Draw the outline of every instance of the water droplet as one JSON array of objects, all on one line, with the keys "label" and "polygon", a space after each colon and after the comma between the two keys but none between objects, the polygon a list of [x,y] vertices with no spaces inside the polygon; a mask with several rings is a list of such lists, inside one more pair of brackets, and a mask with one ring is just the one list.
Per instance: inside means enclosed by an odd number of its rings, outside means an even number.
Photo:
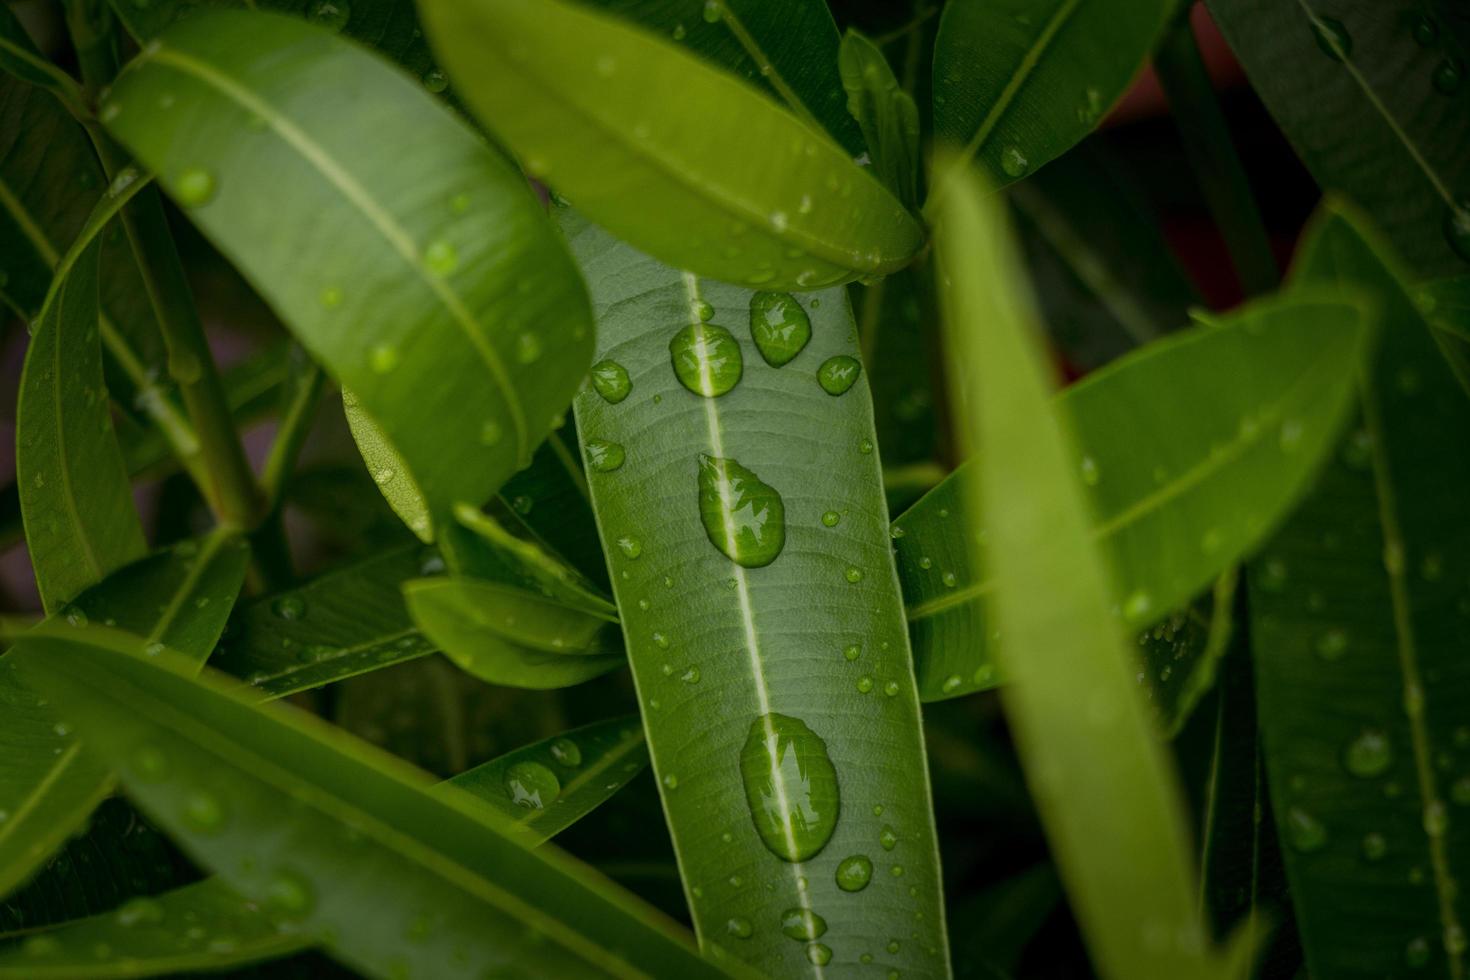
[{"label": "water droplet", "polygon": [[611,472],[620,468],[624,465],[626,454],[623,446],[618,443],[600,439],[591,439],[585,444],[586,456],[589,466],[599,472]]},{"label": "water droplet", "polygon": [[827,931],[827,923],[823,917],[809,908],[793,907],[782,913],[781,926],[782,932],[790,938],[809,941],[818,938]]},{"label": "water droplet", "polygon": [[122,904],[115,913],[115,919],[120,926],[127,927],[146,924],[155,924],[162,921],[165,915],[163,907],[155,900],[147,897],[135,897]]},{"label": "water droplet", "polygon": [[752,923],[749,919],[737,916],[729,919],[726,924],[726,933],[735,938],[748,939],[752,936],[754,931]]},{"label": "water droplet", "polygon": [[341,306],[344,298],[344,294],[340,288],[335,286],[329,286],[322,289],[318,297],[320,305],[325,309],[335,309]]},{"label": "water droplet", "polygon": [[824,966],[828,964],[832,957],[832,950],[824,944],[820,943],[812,943],[806,947],[806,953],[808,961],[816,966]]},{"label": "water droplet", "polygon": [[379,374],[385,374],[390,372],[399,364],[399,354],[396,347],[386,344],[378,344],[371,349],[369,357],[369,364],[372,371]]},{"label": "water droplet", "polygon": [[697,666],[691,666],[680,675],[680,679],[687,684],[697,684],[701,678],[701,672]]},{"label": "water droplet", "polygon": [[941,576],[942,585],[951,588],[957,587],[957,576],[952,571],[946,571]]},{"label": "water droplet", "polygon": [[1147,617],[1153,606],[1152,598],[1149,593],[1143,590],[1136,590],[1125,599],[1123,606],[1123,613],[1126,620],[1136,623]]},{"label": "water droplet", "polygon": [[632,385],[626,369],[614,360],[603,360],[594,365],[591,370],[591,381],[594,388],[603,399],[611,404],[616,404],[624,400],[631,391]]},{"label": "water droplet", "polygon": [[1344,754],[1344,764],[1350,773],[1361,778],[1371,778],[1381,775],[1388,770],[1392,762],[1393,756],[1391,743],[1384,732],[1372,729],[1364,729],[1347,747]]},{"label": "water droplet", "polygon": [[874,686],[874,682],[872,677],[865,675],[858,680],[856,687],[859,692],[865,694],[871,692]]},{"label": "water droplet", "polygon": [[561,785],[555,773],[547,767],[534,761],[521,761],[510,766],[504,777],[504,785],[508,795],[515,805],[528,809],[541,810],[554,801],[560,793]]},{"label": "water droplet", "polygon": [[773,712],[754,720],[740,755],[740,768],[747,802],[758,833],[766,847],[779,858],[791,862],[805,861],[820,852],[832,835],[840,812],[837,777],[823,740],[799,719]]},{"label": "water droplet", "polygon": [[787,293],[767,292],[755,292],[750,300],[750,325],[752,337],[763,358],[773,367],[780,367],[790,362],[804,349],[811,337],[810,319],[806,311],[794,297]]},{"label": "water droplet", "polygon": [[854,358],[844,355],[837,355],[826,360],[820,367],[817,375],[820,386],[830,395],[839,396],[848,391],[856,381],[861,371],[860,363]]},{"label": "water droplet", "polygon": [[897,844],[899,840],[897,833],[891,825],[886,824],[880,829],[879,840],[880,844],[885,851],[892,851]]},{"label": "water droplet", "polygon": [[1448,811],[1442,801],[1434,800],[1424,808],[1422,819],[1424,830],[1431,837],[1441,837],[1448,828],[1449,822]]},{"label": "water droplet", "polygon": [[1339,628],[1330,628],[1318,637],[1315,647],[1317,655],[1325,661],[1331,662],[1340,659],[1346,651],[1348,646],[1348,637],[1345,631]]},{"label": "water droplet", "polygon": [[1332,17],[1314,17],[1311,22],[1312,29],[1318,48],[1326,55],[1336,61],[1342,61],[1352,53],[1352,39],[1342,22]]},{"label": "water droplet", "polygon": [[1029,161],[1019,147],[1009,146],[1002,151],[1001,162],[1002,169],[1007,176],[1014,178],[1018,178],[1025,174],[1029,166]]},{"label": "water droplet", "polygon": [[1292,847],[1302,853],[1314,852],[1325,846],[1328,837],[1326,828],[1316,817],[1299,807],[1293,806],[1287,809],[1285,816],[1285,829],[1288,840]]},{"label": "water droplet", "polygon": [[424,87],[431,93],[438,94],[444,92],[448,86],[448,78],[442,69],[435,67],[427,72],[422,79]]},{"label": "water droplet", "polygon": [[1415,937],[1406,944],[1404,957],[1406,965],[1412,968],[1421,968],[1427,965],[1431,957],[1431,951],[1428,941],[1423,937]]},{"label": "water droplet", "polygon": [[208,203],[214,196],[216,189],[216,180],[209,171],[196,167],[190,167],[181,172],[176,184],[175,193],[178,200],[185,207],[199,207]]},{"label": "water droplet", "polygon": [[183,822],[191,829],[200,833],[215,833],[223,826],[225,818],[224,807],[216,796],[206,791],[198,791],[188,795],[185,801],[183,812]]},{"label": "water droplet", "polygon": [[884,694],[889,697],[894,697],[900,692],[901,686],[896,680],[889,680],[884,686]]},{"label": "water droplet", "polygon": [[854,662],[861,656],[861,647],[856,644],[847,646],[844,650],[844,657],[849,662]]},{"label": "water droplet", "polygon": [[516,345],[516,359],[518,363],[525,365],[533,364],[542,356],[543,348],[540,336],[533,332],[528,331],[520,334],[517,338]]},{"label": "water droplet", "polygon": [[1280,593],[1286,586],[1288,575],[1287,565],[1280,559],[1267,559],[1261,567],[1261,572],[1257,577],[1256,584],[1264,591],[1270,593]]},{"label": "water droplet", "polygon": [[870,882],[873,868],[872,861],[865,855],[852,855],[840,862],[836,871],[836,883],[843,891],[856,892],[863,890]]},{"label": "water droplet", "polygon": [[885,947],[890,954],[895,954],[899,952],[901,945],[897,939],[892,939]]},{"label": "water droplet", "polygon": [[272,612],[281,619],[289,621],[295,621],[305,618],[307,605],[303,599],[295,595],[284,595],[273,601],[271,605]]},{"label": "water droplet", "polygon": [[718,397],[731,391],[740,380],[743,370],[743,359],[738,343],[728,330],[716,324],[700,322],[681,329],[670,342],[669,348],[675,373],[684,387],[693,393],[707,397]]},{"label": "water droplet", "polygon": [[1081,461],[1080,466],[1080,471],[1083,482],[1088,486],[1096,486],[1100,480],[1100,472],[1096,462],[1091,456],[1084,456]]},{"label": "water droplet", "polygon": [[351,9],[347,0],[317,0],[310,9],[308,19],[312,22],[333,32],[340,32],[346,25],[350,19]]},{"label": "water droplet", "polygon": [[1290,419],[1283,422],[1278,433],[1278,443],[1283,452],[1293,452],[1300,444],[1303,433],[1303,426],[1299,420]]},{"label": "water droplet", "polygon": [[575,767],[580,765],[582,761],[582,753],[577,743],[568,738],[557,738],[551,743],[549,750],[554,760],[564,767]]},{"label": "water droplet", "polygon": [[1438,26],[1432,18],[1421,14],[1415,19],[1412,30],[1414,40],[1421,46],[1426,47],[1432,45],[1438,38]]},{"label": "water droplet", "polygon": [[132,757],[131,768],[140,780],[147,782],[158,782],[168,777],[171,768],[167,756],[156,747],[146,745],[139,748]]},{"label": "water droplet", "polygon": [[497,445],[503,437],[503,429],[500,423],[494,419],[487,419],[482,422],[479,439],[481,446],[490,447]]},{"label": "water droplet", "polygon": [[1434,68],[1431,77],[1433,87],[1439,92],[1446,95],[1452,95],[1458,92],[1462,85],[1464,77],[1464,64],[1460,59],[1453,57],[1447,57]]},{"label": "water droplet", "polygon": [[721,0],[705,0],[702,12],[702,17],[705,22],[710,23],[716,23],[723,17],[723,6]]},{"label": "water droplet", "polygon": [[1445,926],[1443,933],[1443,941],[1446,952],[1457,957],[1464,953],[1467,948],[1467,939],[1464,929],[1457,923],[1450,923]]},{"label": "water droplet", "polygon": [[957,674],[950,674],[944,681],[941,686],[942,693],[949,694],[954,692],[959,689],[963,682],[961,676]]},{"label": "water droplet", "polygon": [[290,918],[302,918],[311,911],[315,902],[314,892],[309,882],[299,874],[283,870],[273,877],[267,888],[266,903],[280,915]]},{"label": "water droplet", "polygon": [[1379,860],[1387,854],[1387,843],[1385,837],[1381,834],[1374,831],[1364,835],[1361,844],[1362,853],[1366,859],[1374,861]]},{"label": "water droplet", "polygon": [[458,266],[459,260],[457,251],[453,245],[445,240],[439,239],[430,243],[425,249],[423,255],[424,266],[430,274],[438,278],[444,278],[453,273]]},{"label": "water droplet", "polygon": [[701,454],[699,458],[698,486],[700,516],[708,538],[717,549],[737,563],[748,568],[762,567],[774,561],[784,545],[784,503],[776,490],[763,482],[751,471],[732,459],[722,459]]},{"label": "water droplet", "polygon": [[859,442],[858,449],[861,454],[865,455],[872,454],[874,447],[874,445],[870,439],[864,438]]},{"label": "water droplet", "polygon": [[670,773],[663,776],[662,782],[665,787],[670,790],[678,789],[679,783],[678,777],[674,774]]},{"label": "water droplet", "polygon": [[1465,262],[1470,263],[1470,202],[1462,199],[1453,206],[1446,209],[1442,227],[1444,236],[1449,245]]}]

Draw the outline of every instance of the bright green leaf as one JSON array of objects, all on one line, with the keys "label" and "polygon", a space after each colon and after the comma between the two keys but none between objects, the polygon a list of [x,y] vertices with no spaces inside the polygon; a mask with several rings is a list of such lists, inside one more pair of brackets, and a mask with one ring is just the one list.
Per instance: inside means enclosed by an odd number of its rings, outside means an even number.
[{"label": "bright green leaf", "polygon": [[[748,85],[653,35],[612,17],[563,0],[427,0],[423,9],[429,32],[466,102],[484,123],[516,150],[528,171],[573,199],[587,214],[659,257],[710,276],[773,289],[818,287],[891,272],[904,265],[921,246],[922,231],[903,206],[835,142]],[[656,97],[678,91],[675,101]]]}]

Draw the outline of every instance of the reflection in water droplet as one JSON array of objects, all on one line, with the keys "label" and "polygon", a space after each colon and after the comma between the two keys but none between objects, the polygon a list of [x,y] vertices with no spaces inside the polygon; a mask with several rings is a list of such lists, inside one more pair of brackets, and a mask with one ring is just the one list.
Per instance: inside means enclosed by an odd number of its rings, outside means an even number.
[{"label": "reflection in water droplet", "polygon": [[624,448],[621,444],[607,440],[597,439],[589,439],[586,444],[585,448],[588,465],[597,472],[612,472],[622,467],[625,461],[626,455]]},{"label": "reflection in water droplet", "polygon": [[808,961],[814,965],[819,966],[824,966],[828,964],[832,957],[832,950],[824,944],[820,943],[812,943],[807,947],[806,952]]},{"label": "reflection in water droplet", "polygon": [[837,777],[824,741],[799,719],[773,712],[754,719],[740,756],[740,767],[746,798],[754,824],[765,846],[778,857],[789,862],[805,861],[820,852],[832,835],[840,812]]},{"label": "reflection in water droplet", "polygon": [[731,391],[740,380],[743,370],[743,359],[738,343],[726,328],[715,324],[701,322],[681,329],[670,341],[669,348],[675,374],[686,389],[698,395],[718,397]]},{"label": "reflection in water droplet", "polygon": [[763,358],[773,367],[780,367],[788,363],[798,355],[811,338],[811,325],[807,312],[794,297],[787,293],[755,292],[750,300],[750,325],[752,337]]},{"label": "reflection in water droplet", "polygon": [[615,542],[618,549],[624,556],[630,560],[639,558],[642,553],[642,544],[640,540],[633,536],[625,535],[619,537]]},{"label": "reflection in water droplet", "polygon": [[748,939],[754,934],[753,926],[749,919],[739,916],[728,919],[726,926],[727,935],[741,939]]},{"label": "reflection in water droplet", "polygon": [[429,92],[436,94],[444,92],[448,86],[448,78],[441,68],[435,67],[430,70],[424,75],[422,80],[425,87]]},{"label": "reflection in water droplet", "polygon": [[699,458],[698,486],[700,516],[708,538],[715,547],[732,560],[745,567],[752,568],[768,565],[779,555],[785,540],[784,505],[780,494],[735,460],[718,458],[701,454]]},{"label": "reflection in water droplet", "polygon": [[1017,178],[1025,174],[1029,166],[1029,161],[1019,147],[1009,146],[1002,151],[1001,162],[1002,169],[1007,176]]},{"label": "reflection in water droplet", "polygon": [[836,882],[843,891],[854,892],[863,890],[870,882],[873,868],[872,861],[865,855],[853,855],[844,859],[839,865],[836,871]]},{"label": "reflection in water droplet", "polygon": [[582,761],[582,752],[577,743],[568,738],[556,738],[549,747],[552,756],[559,764],[568,767],[575,767],[580,765]]},{"label": "reflection in water droplet", "polygon": [[897,844],[899,839],[897,833],[891,825],[885,824],[880,831],[879,842],[885,851],[892,851]]},{"label": "reflection in water droplet", "polygon": [[793,907],[782,913],[781,926],[782,932],[791,939],[811,941],[826,933],[828,927],[824,918],[809,908]]},{"label": "reflection in water droplet", "polygon": [[504,775],[504,786],[512,802],[523,808],[540,810],[554,801],[560,793],[561,785],[556,775],[548,767],[533,761],[523,761],[511,765]]},{"label": "reflection in water droplet", "polygon": [[272,613],[281,619],[289,621],[295,621],[304,618],[306,614],[306,602],[298,596],[292,595],[286,595],[278,598],[271,603]]},{"label": "reflection in water droplet", "polygon": [[695,301],[692,306],[693,311],[701,322],[707,322],[711,320],[715,313],[714,307],[705,300],[700,299]]},{"label": "reflection in water droplet", "polygon": [[610,404],[616,404],[624,400],[631,391],[632,387],[628,373],[622,365],[615,361],[608,359],[594,364],[591,370],[591,383],[600,396]]},{"label": "reflection in water droplet", "polygon": [[820,386],[830,395],[839,396],[847,392],[857,380],[861,370],[859,362],[850,356],[838,355],[827,359],[820,367],[817,375]]},{"label": "reflection in water droplet", "polygon": [[1315,17],[1311,23],[1312,29],[1318,48],[1326,55],[1334,60],[1340,61],[1349,56],[1352,50],[1352,39],[1342,22],[1332,17]]}]

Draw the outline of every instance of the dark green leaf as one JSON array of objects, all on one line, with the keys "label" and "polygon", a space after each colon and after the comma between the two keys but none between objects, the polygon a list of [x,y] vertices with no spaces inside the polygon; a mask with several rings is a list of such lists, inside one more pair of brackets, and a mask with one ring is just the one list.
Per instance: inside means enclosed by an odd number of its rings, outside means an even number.
[{"label": "dark green leaf", "polygon": [[957,957],[956,976],[961,979],[996,980],[1014,975],[1024,949],[1060,902],[1061,888],[1055,869],[1043,864],[992,885],[953,911],[951,916],[955,923]]},{"label": "dark green leaf", "polygon": [[[108,772],[71,729],[43,701],[17,679],[12,654],[0,658],[0,735],[11,749],[0,756],[0,830],[0,896],[11,890],[75,830],[113,785]],[[249,553],[240,537],[219,531],[199,543],[188,541],[125,567],[74,599],[63,611],[23,636],[79,634],[91,624],[105,624],[137,636],[141,645],[166,644],[202,664],[220,634],[242,583]]]},{"label": "dark green leaf", "polygon": [[[1176,333],[1110,365],[1060,394],[1055,403],[1077,443],[1073,471],[1082,478],[1095,539],[1115,577],[1112,606],[1123,625],[1141,629],[1187,603],[1224,570],[1254,549],[1306,488],[1336,438],[1350,402],[1354,369],[1371,334],[1362,309],[1320,295],[1263,299],[1212,324]],[[954,530],[962,521],[964,499],[981,468],[969,462],[895,522],[899,561],[923,697],[959,695],[998,683],[995,628],[987,624],[983,600],[995,584],[972,563],[967,536]]]},{"label": "dark green leaf", "polygon": [[514,475],[501,490],[500,496],[513,518],[527,533],[562,557],[577,571],[605,593],[610,589],[605,561],[600,548],[584,474],[577,460],[575,434],[569,427],[553,432],[537,451],[530,466]]},{"label": "dark green leaf", "polygon": [[250,693],[213,679],[195,682],[176,672],[177,660],[168,652],[150,662],[133,654],[131,644],[98,630],[86,643],[55,638],[26,640],[21,657],[24,673],[83,728],[107,735],[104,750],[130,794],[192,854],[243,896],[262,903],[297,932],[322,938],[338,958],[371,976],[480,977],[488,969],[509,970],[519,976],[568,976],[592,972],[692,976],[716,974],[661,916],[549,848],[527,850],[504,817],[464,795],[435,792],[423,774],[316,721],[288,710],[257,708]]},{"label": "dark green leaf", "polygon": [[[819,367],[831,357],[857,355],[856,331],[843,289],[789,297],[781,316],[810,320],[811,341],[785,367],[770,367],[751,334],[769,307],[763,295],[665,267],[567,212],[563,222],[588,278],[598,311],[598,355],[626,368],[631,393],[614,404],[590,388],[575,401],[580,436],[625,446],[623,466],[588,474],[661,791],[697,930],[705,946],[717,945],[768,972],[790,977],[857,969],[862,958],[909,975],[945,975],[947,959],[929,791],[865,380],[834,397],[818,384]],[[670,340],[697,323],[743,363],[737,385],[717,399],[696,394],[677,378]],[[695,358],[694,387],[716,391],[734,370],[733,360],[714,364],[708,343],[678,352]],[[716,534],[701,517],[701,457],[715,467]],[[826,930],[791,928],[813,942],[783,936],[783,919],[819,914]],[[838,802],[818,796],[818,773],[834,773]],[[872,882],[854,893],[838,882],[856,886],[866,862]],[[783,500],[784,528],[776,528],[773,492]]]},{"label": "dark green leaf", "polygon": [[[1418,277],[1454,274],[1470,263],[1470,211],[1456,198],[1470,190],[1470,84],[1464,84],[1465,59],[1470,53],[1470,22],[1459,0],[1429,0],[1412,6],[1369,0],[1209,0],[1210,10],[1260,95],[1306,165],[1323,189],[1340,191],[1366,208]],[[1457,255],[1448,238],[1459,240]]]},{"label": "dark green leaf", "polygon": [[1360,374],[1361,421],[1315,491],[1250,568],[1251,631],[1270,784],[1308,969],[1314,976],[1383,977],[1417,967],[1436,977],[1464,974],[1467,907],[1462,887],[1470,867],[1470,762],[1466,704],[1470,694],[1464,639],[1470,608],[1470,526],[1464,507],[1464,487],[1470,483],[1470,409],[1388,255],[1360,215],[1334,203],[1312,225],[1299,256],[1294,281],[1370,290],[1385,315],[1380,351]]},{"label": "dark green leaf", "polygon": [[1159,726],[1166,736],[1176,735],[1201,699],[1213,685],[1220,660],[1226,652],[1234,633],[1232,617],[1239,570],[1231,566],[1216,582],[1212,593],[1172,613],[1139,634],[1140,662],[1147,692],[1154,708]]},{"label": "dark green leaf", "polygon": [[1421,285],[1416,298],[1426,318],[1435,331],[1440,346],[1462,386],[1470,395],[1470,275]]},{"label": "dark green leaf", "polygon": [[[659,257],[710,276],[773,289],[817,287],[890,272],[902,266],[920,248],[923,233],[904,207],[834,141],[748,85],[653,35],[611,17],[563,0],[429,0],[423,8],[431,36],[464,98],[481,120],[516,150],[529,172],[571,197],[585,212]],[[675,101],[656,97],[677,90]]]},{"label": "dark green leaf", "polygon": [[878,46],[850,28],[842,40],[839,55],[842,84],[847,93],[849,112],[860,124],[875,171],[891,191],[909,208],[917,204],[920,126],[918,110],[911,96],[902,89]]},{"label": "dark green leaf", "polygon": [[[422,88],[356,46],[292,18],[230,11],[200,11],[153,40],[117,81],[102,112],[111,131],[160,176],[162,184],[269,301],[320,363],[353,392],[401,455],[437,521],[458,501],[482,502],[526,462],[586,370],[591,342],[586,298],[563,248],[519,174]],[[392,131],[393,142],[366,153],[364,137]]]}]

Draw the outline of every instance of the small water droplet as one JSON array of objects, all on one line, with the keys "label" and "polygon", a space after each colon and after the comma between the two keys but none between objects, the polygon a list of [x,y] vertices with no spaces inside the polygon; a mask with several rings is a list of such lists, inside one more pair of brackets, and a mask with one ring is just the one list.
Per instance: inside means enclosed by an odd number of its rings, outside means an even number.
[{"label": "small water droplet", "polygon": [[1381,775],[1388,770],[1392,762],[1393,756],[1391,743],[1384,732],[1373,729],[1364,729],[1347,747],[1344,753],[1344,764],[1350,773],[1361,778],[1371,778]]},{"label": "small water droplet", "polygon": [[1459,91],[1463,83],[1464,75],[1464,63],[1458,58],[1452,56],[1444,58],[1434,69],[1431,76],[1433,87],[1439,92],[1445,95],[1454,95]]},{"label": "small water droplet", "polygon": [[430,93],[437,94],[444,92],[448,86],[448,78],[444,71],[437,67],[433,67],[422,78],[423,85]]},{"label": "small water droplet", "polygon": [[844,658],[849,662],[854,662],[861,656],[861,647],[856,644],[848,645],[844,650]]},{"label": "small water droplet", "polygon": [[886,824],[880,829],[879,840],[880,844],[885,851],[892,851],[897,844],[899,840],[897,833],[891,825]]},{"label": "small water droplet", "polygon": [[554,760],[561,765],[569,768],[579,766],[582,762],[582,752],[576,742],[568,738],[557,738],[551,743],[549,750]]},{"label": "small water droplet", "polygon": [[458,266],[459,258],[456,248],[446,240],[438,239],[429,244],[425,249],[423,255],[424,266],[430,274],[438,278],[444,278],[452,274]]},{"label": "small water droplet", "polygon": [[197,167],[188,167],[181,172],[176,183],[175,192],[177,198],[182,205],[190,208],[203,206],[212,200],[216,191],[216,179],[208,170]]},{"label": "small water droplet", "polygon": [[728,935],[740,939],[748,939],[752,936],[754,931],[752,923],[749,919],[737,916],[729,919],[726,924],[726,931]]},{"label": "small water droplet", "polygon": [[1461,199],[1454,205],[1446,208],[1442,229],[1445,239],[1450,246],[1465,262],[1470,263],[1470,200]]},{"label": "small water droplet", "polygon": [[139,748],[133,755],[130,767],[140,780],[152,783],[158,782],[167,778],[172,768],[167,757],[158,747],[145,745]]},{"label": "small water droplet", "polygon": [[1406,944],[1404,957],[1406,965],[1412,968],[1422,968],[1430,962],[1431,952],[1428,940],[1423,937],[1415,937]]},{"label": "small water droplet", "polygon": [[279,618],[289,621],[296,621],[304,618],[307,610],[306,603],[301,597],[294,595],[284,595],[273,601],[271,605],[272,612]]},{"label": "small water droplet", "polygon": [[317,0],[310,8],[308,18],[312,22],[333,32],[340,32],[349,21],[351,12],[350,5],[346,0]]},{"label": "small water droplet", "polygon": [[819,853],[831,837],[840,812],[837,777],[824,741],[801,720],[774,712],[754,719],[740,756],[740,768],[748,807],[757,831],[766,847],[779,858],[791,862],[803,862]]},{"label": "small water droplet", "polygon": [[705,22],[710,23],[717,23],[723,17],[723,5],[721,0],[705,0],[702,10],[702,17]]},{"label": "small water droplet", "polygon": [[504,777],[504,785],[508,795],[515,805],[528,809],[542,810],[560,795],[561,786],[557,776],[548,767],[533,761],[521,761],[510,766]]},{"label": "small water droplet", "polygon": [[737,563],[748,568],[762,567],[774,561],[781,551],[785,541],[784,504],[779,493],[735,460],[718,458],[701,454],[698,461],[699,513],[708,538],[717,549]]},{"label": "small water droplet", "polygon": [[1152,598],[1148,592],[1143,590],[1135,590],[1125,600],[1123,604],[1123,613],[1126,620],[1136,623],[1146,618],[1152,609],[1153,605]]},{"label": "small water droplet", "polygon": [[371,349],[369,357],[369,365],[372,371],[378,374],[385,374],[390,372],[399,364],[399,353],[396,347],[388,344],[378,344]]},{"label": "small water droplet", "polygon": [[1361,849],[1364,857],[1371,861],[1379,860],[1387,854],[1387,841],[1381,833],[1371,832],[1364,835],[1361,844]]},{"label": "small water droplet", "polygon": [[224,807],[216,796],[206,791],[197,791],[188,795],[185,801],[183,812],[183,822],[191,829],[200,833],[215,833],[223,826],[225,819]]},{"label": "small water droplet", "polygon": [[1084,456],[1080,463],[1080,472],[1083,482],[1088,486],[1096,486],[1100,481],[1100,472],[1096,462],[1091,456]]},{"label": "small water droplet", "polygon": [[624,465],[626,454],[623,446],[615,442],[599,439],[589,439],[586,444],[585,448],[588,465],[594,470],[600,472],[609,472],[616,471]]},{"label": "small water droplet", "polygon": [[619,537],[616,541],[616,545],[619,551],[627,558],[631,560],[635,560],[641,556],[643,550],[641,541],[633,536],[626,535]]},{"label": "small water droplet", "polygon": [[874,686],[874,681],[872,677],[865,675],[858,680],[856,687],[859,692],[865,694],[871,692]]},{"label": "small water droplet", "polygon": [[1439,31],[1436,22],[1431,18],[1421,14],[1414,20],[1412,34],[1417,44],[1424,47],[1430,46],[1437,40]]},{"label": "small water droplet", "polygon": [[1025,174],[1029,167],[1029,161],[1019,147],[1013,146],[1007,146],[1001,154],[1001,163],[1002,169],[1007,176],[1014,178],[1018,178]]},{"label": "small water droplet", "polygon": [[124,927],[160,923],[165,917],[164,908],[156,900],[146,897],[135,897],[122,904],[116,911],[114,917],[118,924]]},{"label": "small water droplet", "polygon": [[700,322],[681,329],[670,341],[669,348],[675,374],[686,389],[695,394],[707,397],[719,397],[731,391],[740,380],[743,372],[743,359],[738,343],[726,328],[715,324]]},{"label": "small water droplet", "polygon": [[632,387],[628,373],[622,365],[610,359],[598,362],[591,368],[591,381],[594,388],[602,398],[610,404],[616,404],[624,400],[631,391]]},{"label": "small water droplet", "polygon": [[840,862],[836,871],[836,882],[840,889],[849,892],[857,892],[866,888],[871,879],[873,867],[872,861],[865,855],[851,855]]},{"label": "small water droplet", "polygon": [[290,871],[282,870],[273,877],[268,886],[266,896],[266,903],[277,913],[288,918],[302,918],[314,908],[315,900],[314,892],[309,882],[302,876]]},{"label": "small water droplet", "polygon": [[663,776],[662,782],[665,787],[670,790],[678,789],[679,783],[678,777],[674,774],[670,773]]},{"label": "small water droplet", "polygon": [[1449,825],[1448,811],[1443,802],[1435,800],[1425,806],[1422,817],[1423,826],[1426,833],[1431,837],[1442,837]]},{"label": "small water droplet", "polygon": [[820,943],[812,943],[806,947],[807,958],[810,963],[816,966],[824,966],[828,964],[832,957],[832,950],[824,944]]},{"label": "small water droplet", "polygon": [[1285,816],[1285,826],[1287,839],[1293,848],[1302,853],[1310,853],[1321,849],[1326,844],[1328,835],[1325,826],[1314,816],[1300,807],[1292,806],[1287,809]]},{"label": "small water droplet", "polygon": [[329,286],[322,289],[318,297],[320,305],[325,309],[335,309],[341,306],[344,298],[343,292],[339,287],[333,286]]},{"label": "small water droplet", "polygon": [[838,355],[827,359],[820,367],[817,375],[820,386],[830,395],[839,396],[847,392],[857,380],[861,370],[859,362],[850,356]]},{"label": "small water droplet", "polygon": [[868,455],[872,453],[874,448],[874,444],[870,439],[864,438],[859,442],[858,449],[861,454]]},{"label": "small water droplet", "polygon": [[781,367],[793,360],[804,348],[811,338],[810,318],[806,311],[794,297],[787,293],[769,292],[755,292],[750,301],[750,326],[752,337],[763,358],[773,367]]},{"label": "small water droplet", "polygon": [[827,931],[827,923],[823,917],[811,909],[802,907],[792,907],[782,913],[781,924],[782,932],[790,938],[809,941],[818,938]]}]

